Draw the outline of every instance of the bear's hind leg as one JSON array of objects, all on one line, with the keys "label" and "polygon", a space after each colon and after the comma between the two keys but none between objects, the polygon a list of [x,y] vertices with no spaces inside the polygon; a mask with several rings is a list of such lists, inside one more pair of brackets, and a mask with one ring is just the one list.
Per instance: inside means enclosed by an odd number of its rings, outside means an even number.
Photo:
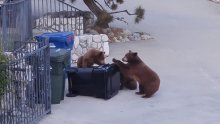
[{"label": "bear's hind leg", "polygon": [[139,84],[139,92],[136,92],[137,95],[143,95],[144,93],[144,86]]},{"label": "bear's hind leg", "polygon": [[143,98],[149,98],[153,95],[145,95],[143,96],[141,97]]}]

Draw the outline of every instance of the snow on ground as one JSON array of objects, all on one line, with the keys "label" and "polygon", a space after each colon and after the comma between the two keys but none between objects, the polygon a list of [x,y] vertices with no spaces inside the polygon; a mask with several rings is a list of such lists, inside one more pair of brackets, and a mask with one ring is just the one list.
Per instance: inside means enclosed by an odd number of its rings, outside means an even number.
[{"label": "snow on ground", "polygon": [[[90,97],[80,96],[73,98],[67,98],[58,105],[52,105],[52,113],[43,119],[39,124],[220,124],[220,118],[220,36],[220,6],[206,0],[138,0],[135,3],[144,5],[146,12],[145,20],[139,25],[128,25],[129,29],[146,31],[153,35],[155,39],[144,41],[140,41],[121,43],[114,43],[110,45],[110,56],[106,59],[109,63],[113,57],[120,58],[130,49],[134,51],[138,51],[140,57],[161,76],[161,85],[160,90],[156,93],[154,97],[148,99],[144,99],[134,94],[135,91],[124,90],[120,91],[118,95],[107,101]],[[132,1],[128,2],[129,6]]]}]

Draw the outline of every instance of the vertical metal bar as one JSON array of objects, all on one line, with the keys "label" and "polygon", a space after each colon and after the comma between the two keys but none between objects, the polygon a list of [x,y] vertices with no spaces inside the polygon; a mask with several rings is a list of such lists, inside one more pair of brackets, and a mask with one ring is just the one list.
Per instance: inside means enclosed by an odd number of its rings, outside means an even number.
[{"label": "vertical metal bar", "polygon": [[[72,29],[75,33],[75,30],[74,30],[73,29],[73,18],[74,14],[73,17],[71,14],[71,25],[70,23],[71,27],[71,31]],[[75,14],[75,10],[74,12],[72,6],[71,8],[71,13]],[[74,28],[75,29],[75,26]]]},{"label": "vertical metal bar", "polygon": [[[26,65],[24,57],[24,55],[23,55],[22,59],[23,58],[21,61],[22,65],[21,69],[22,67],[22,71],[20,72],[21,74],[21,81],[19,82],[20,84],[19,85],[20,87],[18,91],[19,93],[20,91],[19,95],[20,93],[19,102],[20,107],[19,105],[20,110],[23,115],[22,117],[21,115],[21,122],[24,122],[24,124],[27,122],[27,117],[26,119],[27,114],[25,109],[27,108],[24,108],[23,103],[23,101],[24,97],[23,99],[24,95],[24,83],[27,81],[25,80],[26,74]],[[21,53],[24,54],[23,52]]]},{"label": "vertical metal bar", "polygon": [[[62,28],[63,26],[63,31],[66,31],[65,22],[64,23],[64,18],[68,18],[64,16],[66,15],[65,14],[64,11],[65,13],[64,4],[62,4],[62,12],[63,16],[61,16],[63,19],[63,24]],[[59,3],[61,3],[60,1]],[[68,15],[68,12],[67,13]]]},{"label": "vertical metal bar", "polygon": [[77,35],[77,20],[76,9],[74,7],[74,11],[75,17],[74,15],[75,19],[74,17],[75,21],[74,23],[75,25],[75,32]]},{"label": "vertical metal bar", "polygon": [[28,15],[27,19],[28,17],[28,31],[29,35],[28,39],[31,39],[29,38],[33,37],[33,33],[32,28],[33,30],[32,23],[33,25],[32,15],[33,17],[32,12],[32,2],[31,1],[33,0],[28,0],[25,2],[29,3],[27,5],[28,10],[27,11]]},{"label": "vertical metal bar", "polygon": [[41,20],[40,9],[39,3],[40,5],[39,0],[37,0],[36,3],[37,8],[36,11],[38,19],[38,22],[39,28],[42,28]]},{"label": "vertical metal bar", "polygon": [[57,24],[57,19],[56,15],[57,17],[56,13],[57,13],[56,0],[54,2],[54,6],[55,12],[54,10],[55,18],[55,28],[53,29],[56,29],[58,22]]},{"label": "vertical metal bar", "polygon": [[47,24],[47,31],[49,28],[49,23],[48,25],[49,19],[48,13],[49,15],[48,8],[48,0],[46,0],[45,3],[46,8],[46,12],[47,16],[46,14],[47,20],[46,24],[47,22],[46,26]]},{"label": "vertical metal bar", "polygon": [[46,27],[45,22],[45,18],[44,14],[45,16],[44,9],[44,5],[43,0],[40,1],[41,3],[42,10],[41,8],[42,12],[41,14],[43,14],[41,16],[43,24],[43,27],[41,28],[45,28]]},{"label": "vertical metal bar", "polygon": [[32,16],[34,17],[33,22],[33,26],[34,24],[33,28],[36,28],[37,26],[37,19],[36,6],[36,0],[31,0],[31,6],[33,6],[33,11]]},{"label": "vertical metal bar", "polygon": [[[40,71],[42,72],[40,72],[42,79],[41,83],[42,85],[41,91],[42,97],[42,109],[41,107],[42,111],[42,115],[44,113],[45,103],[45,95],[44,97],[45,92],[44,87],[44,79],[45,75],[43,75],[44,69],[44,64],[45,66],[44,61],[44,50],[45,49],[41,50],[41,62]],[[45,46],[45,42],[43,42],[43,46]]]},{"label": "vertical metal bar", "polygon": [[52,15],[53,11],[52,8],[52,4],[51,0],[50,1],[50,5],[49,3],[50,7],[51,17],[51,22],[50,25],[52,29],[53,21]]},{"label": "vertical metal bar", "polygon": [[[39,62],[38,67],[39,81],[39,89],[40,87],[39,91],[40,103],[39,103],[41,106],[40,111],[41,109],[41,116],[43,113],[43,109],[41,108],[45,108],[43,106],[43,100],[42,91],[43,89],[42,82],[43,84],[42,80],[43,78],[41,73],[42,73],[41,67],[42,65],[42,50],[40,50],[39,53]],[[41,46],[43,46],[44,42],[43,41]]]},{"label": "vertical metal bar", "polygon": [[61,29],[61,7],[60,9],[61,5],[60,7],[60,2],[58,2],[59,12],[59,31],[64,31],[62,30]]},{"label": "vertical metal bar", "polygon": [[6,51],[7,51],[7,45],[8,47],[6,40],[7,42],[7,21],[8,23],[6,13],[6,8],[7,6],[6,5],[2,5],[2,29],[4,33],[3,34],[3,39],[2,40],[4,41],[2,41],[4,45],[3,50]]},{"label": "vertical metal bar", "polygon": [[[31,76],[30,82],[31,80],[31,86],[30,90],[31,94],[31,103],[30,103],[33,109],[32,108],[33,117],[32,115],[33,120],[36,119],[36,111],[35,107],[36,109],[35,102],[35,90],[34,83],[35,79],[34,74],[34,66],[35,60],[34,56],[35,58],[35,53],[31,54],[33,55],[33,57],[30,63],[31,63],[31,73],[30,78]],[[34,48],[33,44],[31,42],[31,48]]]},{"label": "vertical metal bar", "polygon": [[66,7],[68,8],[66,8],[68,13],[69,13],[67,18],[65,19],[67,19],[66,23],[67,31],[72,31],[70,30],[69,29],[69,19],[71,16],[72,12],[70,11],[69,10],[69,6]]},{"label": "vertical metal bar", "polygon": [[[33,82],[32,78],[32,74],[33,70],[32,72],[33,59],[35,58],[31,57],[30,58],[28,62],[29,64],[28,71],[27,69],[28,73],[28,77],[27,75],[28,79],[28,84],[27,85],[28,91],[26,88],[27,92],[26,90],[27,94],[28,99],[27,97],[28,106],[32,109],[31,110],[30,112],[32,113],[30,119],[31,122],[34,118],[34,113],[33,115],[34,111],[33,108],[34,108],[33,104],[34,100],[33,102],[33,96],[34,98],[32,91],[33,93],[33,88],[32,90],[33,87],[32,80]],[[32,48],[32,43],[30,43],[30,51]]]}]

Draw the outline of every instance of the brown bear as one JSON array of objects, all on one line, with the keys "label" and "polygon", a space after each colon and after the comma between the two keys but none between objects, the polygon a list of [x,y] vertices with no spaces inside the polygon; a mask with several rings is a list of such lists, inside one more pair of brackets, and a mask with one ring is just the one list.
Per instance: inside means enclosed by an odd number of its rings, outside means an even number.
[{"label": "brown bear", "polygon": [[125,87],[131,90],[133,90],[137,89],[137,83],[134,79],[127,77],[123,76],[123,74],[121,74],[121,81],[120,79],[121,83],[120,89],[123,89]]},{"label": "brown bear", "polygon": [[101,51],[98,50],[93,48],[93,49],[88,50],[84,55],[79,57],[77,63],[77,67],[81,68],[92,67],[93,65],[94,64],[101,65],[105,64],[105,52]]},{"label": "brown bear", "polygon": [[[149,98],[150,97],[157,91],[158,91],[160,84],[160,79],[156,72],[155,72],[146,65],[138,56],[137,52],[132,52],[130,49],[129,52],[125,54],[126,55],[122,58],[122,62],[113,58],[113,60],[112,61],[119,67],[120,71],[123,75],[125,78],[130,79],[136,80],[139,84],[139,92],[136,93],[141,95],[141,94],[145,95],[143,97]],[[123,62],[127,62],[127,64],[123,63]]]}]

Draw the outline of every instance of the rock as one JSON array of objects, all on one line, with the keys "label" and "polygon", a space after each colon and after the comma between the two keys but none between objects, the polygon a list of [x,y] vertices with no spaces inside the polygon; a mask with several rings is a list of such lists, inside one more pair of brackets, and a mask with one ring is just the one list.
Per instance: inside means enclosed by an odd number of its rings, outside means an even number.
[{"label": "rock", "polygon": [[141,40],[140,33],[134,33],[132,34],[134,38],[134,40]]},{"label": "rock", "polygon": [[78,48],[79,44],[80,41],[78,36],[75,36],[74,39],[74,47],[75,49]]},{"label": "rock", "polygon": [[126,29],[127,30],[123,30],[123,33],[128,36],[129,35],[133,34],[132,33],[132,32]]},{"label": "rock", "polygon": [[109,33],[111,32],[111,28],[108,28],[106,29],[108,34]]},{"label": "rock", "polygon": [[73,55],[71,57],[72,61],[75,61],[80,57],[75,54],[71,54]]},{"label": "rock", "polygon": [[89,29],[89,33],[93,35],[99,35],[99,33],[95,30],[91,29],[90,31]]},{"label": "rock", "polygon": [[106,56],[109,56],[109,52],[110,54],[109,49],[109,42],[104,42],[104,44],[103,48]]},{"label": "rock", "polygon": [[93,42],[101,42],[101,36],[99,35],[93,35]]},{"label": "rock", "polygon": [[210,1],[218,3],[220,3],[220,0],[210,0]]},{"label": "rock", "polygon": [[82,48],[86,48],[88,45],[87,40],[83,41],[80,41],[80,45]]},{"label": "rock", "polygon": [[91,42],[93,43],[89,46],[92,48],[97,48],[98,46],[96,42]]},{"label": "rock", "polygon": [[73,50],[73,53],[77,55],[77,56],[81,56],[82,54],[82,47],[80,45],[78,48]]},{"label": "rock", "polygon": [[115,42],[121,42],[116,38],[118,37],[114,37],[113,40]]},{"label": "rock", "polygon": [[97,48],[100,50],[101,49],[103,45],[102,46],[102,42],[98,43],[97,44]]},{"label": "rock", "polygon": [[88,48],[83,48],[82,50],[82,54],[85,54],[88,50]]},{"label": "rock", "polygon": [[141,35],[141,40],[146,40],[154,38],[153,37],[149,35],[145,34],[143,35]]},{"label": "rock", "polygon": [[131,41],[127,38],[128,37],[124,38],[120,41],[122,42],[126,42]]},{"label": "rock", "polygon": [[108,32],[108,30],[106,29],[102,29],[102,33],[105,34],[109,33]]},{"label": "rock", "polygon": [[135,39],[136,38],[132,35],[129,35],[128,38],[130,41],[134,41]]},{"label": "rock", "polygon": [[109,39],[107,35],[105,34],[100,34],[101,38],[101,39],[103,42],[107,42]]},{"label": "rock", "polygon": [[85,42],[87,39],[88,38],[84,35],[80,36],[79,37],[80,42]]},{"label": "rock", "polygon": [[93,35],[87,35],[87,42],[89,46],[90,46],[93,41]]},{"label": "rock", "polygon": [[116,39],[121,40],[124,38],[122,36],[117,36],[119,37]]}]

